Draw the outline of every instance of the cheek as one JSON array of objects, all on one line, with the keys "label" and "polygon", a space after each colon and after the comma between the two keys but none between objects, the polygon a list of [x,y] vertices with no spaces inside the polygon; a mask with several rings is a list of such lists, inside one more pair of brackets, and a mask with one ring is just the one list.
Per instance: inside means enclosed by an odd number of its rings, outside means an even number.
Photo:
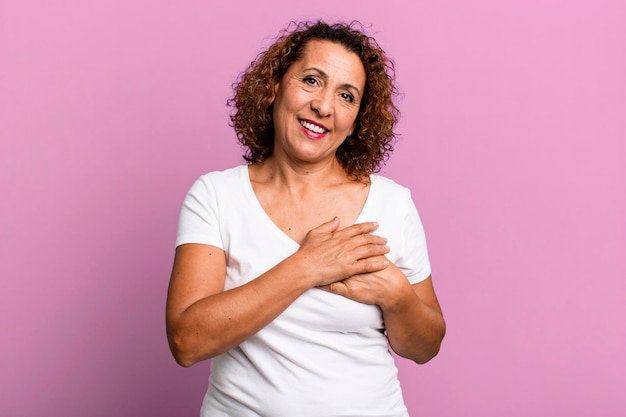
[{"label": "cheek", "polygon": [[355,111],[351,108],[346,114],[344,119],[346,128],[350,131],[349,134],[352,134],[355,128],[357,123],[358,111],[359,110]]},{"label": "cheek", "polygon": [[298,101],[297,96],[293,91],[288,92],[283,90],[279,90],[276,95],[274,99],[274,112],[277,114],[287,114],[293,112],[296,107],[297,109]]}]

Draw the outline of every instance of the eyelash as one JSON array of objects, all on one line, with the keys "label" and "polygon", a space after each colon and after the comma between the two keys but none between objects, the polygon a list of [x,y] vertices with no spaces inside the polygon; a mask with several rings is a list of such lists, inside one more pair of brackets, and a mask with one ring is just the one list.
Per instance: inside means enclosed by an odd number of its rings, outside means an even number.
[{"label": "eyelash", "polygon": [[341,96],[345,99],[351,103],[354,103],[354,98],[351,94],[347,93],[341,93]]},{"label": "eyelash", "polygon": [[[316,78],[311,76],[304,76],[302,80],[305,84],[310,85],[317,85],[319,84]],[[345,92],[344,92],[339,95],[343,98],[343,99],[353,104],[355,100],[352,94]]]},{"label": "eyelash", "polygon": [[352,94],[348,93],[341,93],[340,96],[345,100],[351,103],[354,103],[354,97],[352,97]]},{"label": "eyelash", "polygon": [[[319,84],[316,78],[315,78],[311,76],[307,76],[303,77],[303,82],[309,85]],[[314,82],[311,82],[312,81]]]}]

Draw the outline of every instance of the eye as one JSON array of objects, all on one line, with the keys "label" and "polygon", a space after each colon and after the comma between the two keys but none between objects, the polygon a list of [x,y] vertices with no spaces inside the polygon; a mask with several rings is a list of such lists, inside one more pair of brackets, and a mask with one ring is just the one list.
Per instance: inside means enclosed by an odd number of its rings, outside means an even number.
[{"label": "eye", "polygon": [[351,103],[354,103],[354,97],[352,94],[345,92],[344,92],[340,94],[340,97],[345,100]]},{"label": "eye", "polygon": [[315,77],[311,76],[306,76],[302,78],[303,83],[307,84],[308,85],[314,86],[318,84],[318,80]]}]

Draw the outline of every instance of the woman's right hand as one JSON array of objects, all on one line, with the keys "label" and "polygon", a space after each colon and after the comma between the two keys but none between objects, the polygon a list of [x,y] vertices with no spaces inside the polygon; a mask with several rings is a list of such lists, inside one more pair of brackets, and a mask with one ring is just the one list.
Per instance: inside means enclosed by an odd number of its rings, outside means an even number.
[{"label": "woman's right hand", "polygon": [[339,230],[340,220],[336,217],[331,221],[324,223],[308,232],[298,251],[292,256],[306,276],[311,278],[313,286],[327,285],[345,279],[354,275],[379,271],[389,267],[389,263],[382,255],[389,253],[386,238],[372,234],[379,226],[374,222],[367,222],[355,224]]},{"label": "woman's right hand", "polygon": [[381,271],[389,265],[384,256],[389,250],[384,238],[371,234],[378,226],[374,223],[360,223],[338,230],[340,221],[336,218],[309,231],[297,252],[258,277],[243,285],[224,291],[224,284],[226,269],[226,256],[222,249],[208,245],[194,244],[181,245],[177,248],[168,293],[166,316],[168,338],[172,352],[180,365],[189,366],[199,361],[208,359],[231,349],[257,332],[273,320],[301,295],[311,288],[330,284],[358,274]]}]

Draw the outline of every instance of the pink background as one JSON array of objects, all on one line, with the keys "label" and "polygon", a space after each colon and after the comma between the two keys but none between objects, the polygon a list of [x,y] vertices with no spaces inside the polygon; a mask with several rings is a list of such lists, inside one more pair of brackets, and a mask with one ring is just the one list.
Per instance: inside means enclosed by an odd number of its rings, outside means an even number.
[{"label": "pink background", "polygon": [[358,19],[372,26],[372,33],[397,63],[403,117],[399,130],[402,136],[384,173],[411,188],[426,226],[437,289],[448,323],[448,333],[439,356],[424,367],[398,360],[406,398],[412,416],[626,416],[626,330],[624,326],[626,287],[626,3],[618,0],[510,0],[379,2],[320,0],[312,3],[278,0],[239,2],[116,0],[4,0],[0,2],[0,340],[0,416],[196,416],[210,370],[207,362],[186,370],[177,366],[168,351],[164,328],[164,304],[180,203],[191,182],[200,174],[242,162],[227,120],[226,100],[235,77],[289,20],[307,17]]}]

